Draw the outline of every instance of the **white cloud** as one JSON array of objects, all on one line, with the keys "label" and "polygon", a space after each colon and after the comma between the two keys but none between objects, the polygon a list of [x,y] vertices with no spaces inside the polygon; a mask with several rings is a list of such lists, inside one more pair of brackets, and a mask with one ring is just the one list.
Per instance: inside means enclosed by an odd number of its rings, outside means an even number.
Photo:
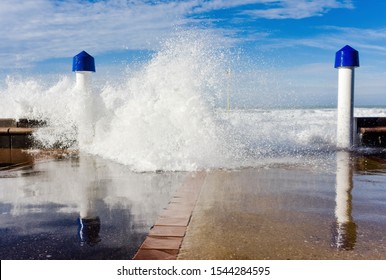
[{"label": "white cloud", "polygon": [[277,0],[220,0],[206,1],[202,0],[197,3],[197,4],[194,10],[196,12],[203,12],[215,10],[226,9],[243,6],[253,4],[267,4],[273,2],[277,2]]},{"label": "white cloud", "polygon": [[254,17],[270,19],[299,19],[311,17],[316,16],[320,16],[332,9],[343,8],[353,9],[353,5],[351,1],[327,0],[318,0],[314,1],[306,0],[283,0],[281,1],[260,1],[267,5],[265,9],[253,9],[245,11],[244,13]]},{"label": "white cloud", "polygon": [[0,62],[2,67],[7,67],[11,64],[17,67],[30,62],[55,57],[65,57],[73,54],[74,52],[85,48],[95,53],[99,53],[127,48],[134,49],[155,49],[160,39],[176,27],[190,22],[184,16],[191,8],[193,2],[180,2],[162,3],[154,5],[140,1],[123,1],[115,0],[101,1],[93,3],[73,0],[56,2],[47,0],[17,1],[9,0],[1,0],[0,5],[0,27]]},{"label": "white cloud", "polygon": [[320,41],[333,41],[338,43],[342,45],[349,43],[353,47],[363,51],[383,56],[386,55],[386,28],[369,29],[363,28],[344,27],[332,26],[327,26],[323,28],[330,33],[324,36],[326,38],[320,38]]},{"label": "white cloud", "polygon": [[[61,57],[70,57],[84,48],[91,53],[98,54],[127,49],[157,49],[161,39],[168,36],[176,27],[205,22],[213,19],[201,17],[201,13],[224,9],[255,7],[257,9],[248,11],[249,15],[268,18],[299,18],[318,15],[334,8],[348,8],[352,7],[351,1],[323,0],[314,1],[284,0],[215,0],[211,1],[201,0],[171,1],[111,0],[97,1],[75,0],[32,0],[26,1],[0,0],[0,68],[25,67],[37,61]],[[237,29],[217,28],[217,32],[226,36],[234,38],[232,42],[237,42]],[[266,34],[257,32],[244,40],[250,40],[254,37],[269,39]],[[235,16],[239,11],[233,11]]]},{"label": "white cloud", "polygon": [[302,52],[312,53],[315,54],[315,50],[320,50],[325,54],[329,53],[333,54],[345,45],[349,45],[360,52],[360,61],[362,61],[362,55],[366,60],[379,65],[383,64],[384,59],[386,55],[386,28],[381,27],[369,29],[364,28],[332,26],[321,26],[317,27],[322,32],[314,32],[314,34],[288,38],[280,38],[272,36],[260,37],[261,49],[266,50],[277,50],[286,49],[288,50],[292,48],[302,49]]}]

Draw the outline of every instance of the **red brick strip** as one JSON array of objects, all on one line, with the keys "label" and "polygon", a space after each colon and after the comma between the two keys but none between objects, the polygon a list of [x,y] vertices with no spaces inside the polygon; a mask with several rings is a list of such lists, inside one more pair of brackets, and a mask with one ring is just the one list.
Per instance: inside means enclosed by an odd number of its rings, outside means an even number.
[{"label": "red brick strip", "polygon": [[155,224],[151,229],[147,237],[144,241],[133,259],[136,260],[176,260],[187,228],[189,224],[191,216],[195,206],[202,186],[206,177],[206,173],[202,171],[191,174],[176,192],[169,203],[167,208],[163,210]]}]

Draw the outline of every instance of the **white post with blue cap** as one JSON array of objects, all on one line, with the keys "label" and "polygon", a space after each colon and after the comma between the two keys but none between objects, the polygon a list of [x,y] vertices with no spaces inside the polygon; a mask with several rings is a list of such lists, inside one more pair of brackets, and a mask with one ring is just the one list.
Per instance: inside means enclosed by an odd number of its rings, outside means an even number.
[{"label": "white post with blue cap", "polygon": [[353,118],[354,84],[354,68],[359,67],[359,56],[358,51],[347,45],[336,53],[335,64],[335,68],[338,68],[338,97],[337,120],[337,148],[339,149],[348,150],[352,148],[353,144]]},{"label": "white post with blue cap", "polygon": [[76,74],[76,88],[81,95],[81,105],[84,110],[80,110],[82,115],[79,116],[78,125],[78,135],[79,145],[83,146],[91,143],[94,135],[93,122],[93,117],[92,113],[93,109],[93,99],[91,93],[91,76],[92,72],[95,72],[95,62],[93,57],[86,52],[83,51],[73,57],[73,65],[72,69]]},{"label": "white post with blue cap", "polygon": [[95,62],[93,57],[86,52],[84,51],[83,51],[73,57],[73,65],[72,72],[73,70],[76,74],[76,87],[80,90],[88,92],[92,91],[91,90],[91,73],[96,71],[95,70]]}]

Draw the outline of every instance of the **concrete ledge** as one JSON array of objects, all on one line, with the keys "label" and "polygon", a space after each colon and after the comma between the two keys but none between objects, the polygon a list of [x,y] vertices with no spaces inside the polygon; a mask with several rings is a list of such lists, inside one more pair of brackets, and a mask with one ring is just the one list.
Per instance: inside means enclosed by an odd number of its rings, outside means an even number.
[{"label": "concrete ledge", "polygon": [[33,140],[32,139],[32,134],[35,130],[32,128],[28,128],[6,127],[0,127],[0,148],[7,148],[11,149],[16,148],[30,148],[32,145]]},{"label": "concrete ledge", "polygon": [[0,127],[0,135],[30,135],[36,130],[33,128],[29,128],[11,127]]},{"label": "concrete ledge", "polygon": [[22,119],[18,120],[12,119],[0,119],[0,148],[6,148],[10,149],[19,148],[31,148],[33,142],[32,135],[36,129],[44,124],[44,122],[35,120]]}]

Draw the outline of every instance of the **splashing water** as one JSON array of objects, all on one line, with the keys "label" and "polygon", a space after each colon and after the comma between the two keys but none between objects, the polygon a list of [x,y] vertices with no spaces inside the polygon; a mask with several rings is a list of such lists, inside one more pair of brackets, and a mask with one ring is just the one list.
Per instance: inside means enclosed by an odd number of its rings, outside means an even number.
[{"label": "splashing water", "polygon": [[[48,125],[35,133],[35,138],[45,147],[72,147],[128,165],[135,171],[174,170],[193,170],[209,168],[235,168],[247,166],[254,166],[271,161],[301,160],[304,156],[330,152],[335,146],[336,109],[240,110],[225,111],[217,105],[223,102],[227,89],[227,71],[229,67],[230,59],[225,49],[219,48],[220,43],[210,35],[193,32],[182,32],[165,42],[159,52],[147,63],[118,86],[113,86],[108,83],[101,88],[94,90],[91,100],[85,101],[85,97],[76,90],[74,79],[64,76],[52,87],[46,88],[42,82],[32,79],[23,82],[12,78],[6,78],[6,88],[0,91],[0,118],[25,118],[45,120]],[[77,140],[83,123],[90,123],[94,131],[92,143],[80,144]],[[373,111],[364,109],[360,112],[369,115]]]},{"label": "splashing water", "polygon": [[[25,118],[45,120],[48,125],[36,131],[35,138],[45,147],[76,147],[84,151],[95,154],[129,165],[135,170],[193,170],[198,168],[216,166],[219,162],[227,160],[227,143],[221,140],[223,131],[216,123],[213,110],[214,104],[221,94],[225,70],[225,57],[218,45],[214,45],[213,37],[193,32],[182,32],[164,43],[162,49],[141,69],[130,76],[125,83],[115,87],[107,84],[102,89],[95,89],[91,100],[85,101],[86,97],[78,92],[72,79],[64,77],[53,87],[46,89],[41,82],[34,80],[20,81],[10,78],[6,79],[6,88],[1,94],[2,103],[0,117]],[[94,133],[93,141],[87,144],[77,141],[85,122],[92,122]]]},{"label": "splashing water", "polygon": [[206,38],[198,37],[180,36],[166,42],[164,48],[140,71],[131,77],[121,89],[115,89],[116,95],[111,95],[111,88],[105,88],[101,94],[106,108],[104,117],[95,126],[95,140],[92,146],[85,147],[87,151],[114,159],[122,163],[130,165],[139,170],[155,170],[160,169],[175,170],[184,169],[191,170],[200,167],[215,166],[219,161],[226,160],[226,146],[224,142],[221,129],[216,125],[213,115],[213,104],[217,88],[221,86],[221,79],[217,73],[224,73],[222,66],[223,61],[221,53],[209,45]]}]

